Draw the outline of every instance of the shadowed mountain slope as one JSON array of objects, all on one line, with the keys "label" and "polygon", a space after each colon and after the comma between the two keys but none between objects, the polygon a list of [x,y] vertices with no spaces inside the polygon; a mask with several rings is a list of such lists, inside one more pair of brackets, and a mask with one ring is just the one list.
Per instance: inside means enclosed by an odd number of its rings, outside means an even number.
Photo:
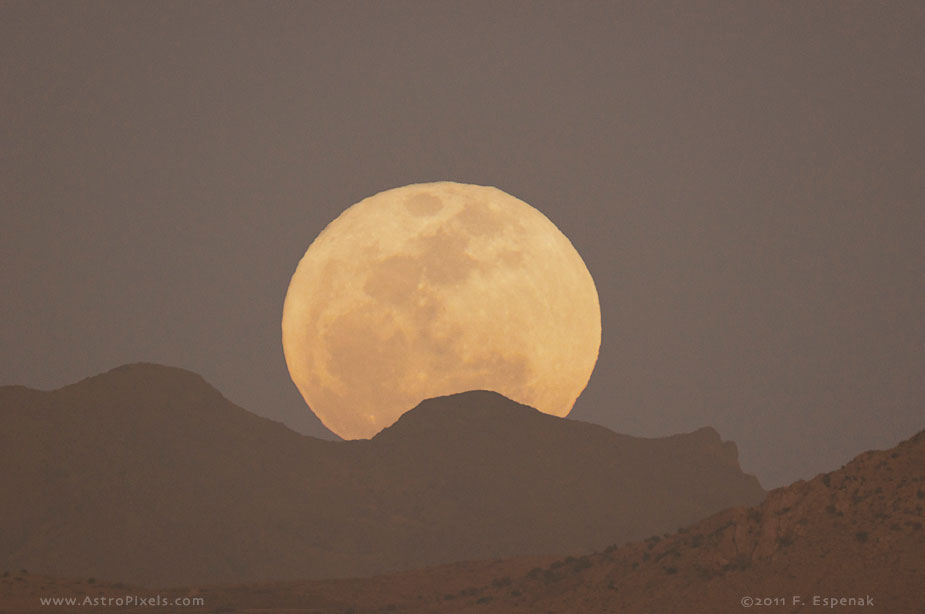
[{"label": "shadowed mountain slope", "polygon": [[303,436],[233,405],[197,375],[172,368],[137,363],[45,393],[17,386],[0,388],[0,519],[0,558],[8,567],[62,575],[104,577],[150,585],[367,575],[465,559],[494,558],[533,553],[589,552],[603,544],[673,530],[726,507],[758,502],[765,495],[755,479],[739,470],[734,444],[722,442],[712,428],[661,439],[639,439],[616,434],[598,426],[548,416],[493,393],[476,391],[426,401],[370,441],[331,442]]}]

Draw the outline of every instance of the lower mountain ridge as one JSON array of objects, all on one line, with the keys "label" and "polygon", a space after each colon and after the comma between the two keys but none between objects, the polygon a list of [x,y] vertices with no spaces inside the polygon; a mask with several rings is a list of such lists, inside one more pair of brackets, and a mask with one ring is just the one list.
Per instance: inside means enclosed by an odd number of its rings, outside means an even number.
[{"label": "lower mountain ridge", "polygon": [[180,369],[135,363],[48,393],[11,385],[0,389],[0,519],[0,566],[43,574],[104,578],[149,586],[364,576],[458,561],[570,552],[582,557],[608,543],[629,541],[674,530],[731,506],[756,504],[766,496],[755,478],[740,471],[736,448],[710,428],[659,439],[642,439],[616,434],[600,426],[549,416],[490,392],[474,391],[425,401],[369,441],[326,441],[301,435],[232,404],[197,375]]},{"label": "lower mountain ridge", "polygon": [[153,590],[87,578],[48,577],[23,570],[2,574],[0,589],[0,611],[21,612],[49,611],[49,605],[81,605],[80,612],[109,612],[118,598],[133,597],[124,612],[150,611],[138,599],[154,599],[183,606],[183,612],[374,614],[388,611],[409,614],[612,614],[676,613],[687,614],[757,611],[804,613],[827,611],[912,614],[924,612],[922,582],[925,572],[925,430],[891,450],[864,452],[841,469],[771,491],[760,505],[727,509],[676,531],[583,554],[463,562],[366,578],[181,587]]}]

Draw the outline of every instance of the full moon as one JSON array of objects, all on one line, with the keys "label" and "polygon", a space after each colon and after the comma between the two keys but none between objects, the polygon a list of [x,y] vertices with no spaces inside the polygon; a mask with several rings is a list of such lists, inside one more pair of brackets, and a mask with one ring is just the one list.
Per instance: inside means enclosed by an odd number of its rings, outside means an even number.
[{"label": "full moon", "polygon": [[497,188],[449,182],[413,184],[375,194],[350,207],[326,227],[310,245],[292,277],[285,300],[282,321],[283,348],[290,375],[309,407],[331,431],[345,439],[370,438],[424,399],[477,389],[490,390],[554,416],[566,416],[587,384],[598,356],[601,336],[600,306],[593,278],[572,243],[538,210]]}]

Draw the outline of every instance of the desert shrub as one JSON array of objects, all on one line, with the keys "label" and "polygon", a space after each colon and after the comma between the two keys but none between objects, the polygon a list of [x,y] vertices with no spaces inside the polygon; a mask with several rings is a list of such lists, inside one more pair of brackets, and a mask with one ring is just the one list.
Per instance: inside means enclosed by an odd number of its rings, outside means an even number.
[{"label": "desert shrub", "polygon": [[503,587],[510,586],[512,583],[510,576],[503,576],[505,577],[497,578],[493,579],[491,585],[497,587]]},{"label": "desert shrub", "polygon": [[544,570],[539,567],[534,567],[527,573],[527,577],[531,579],[538,579],[542,574]]},{"label": "desert shrub", "polygon": [[723,571],[743,571],[749,568],[751,564],[750,558],[745,554],[738,554],[724,566]]},{"label": "desert shrub", "polygon": [[862,543],[867,541],[869,536],[867,531],[859,531],[855,533],[855,537],[857,541]]},{"label": "desert shrub", "polygon": [[493,598],[490,596],[485,596],[480,598],[475,602],[478,604],[486,604],[490,602]]},{"label": "desert shrub", "polygon": [[443,599],[449,601],[449,600],[453,600],[457,597],[453,594],[446,594]]},{"label": "desert shrub", "polygon": [[670,566],[665,568],[665,573],[671,575],[675,574],[679,571],[677,567]]},{"label": "desert shrub", "polygon": [[577,573],[592,566],[590,558],[585,556],[576,560],[573,566],[573,571]]},{"label": "desert shrub", "polygon": [[91,577],[86,581],[90,584],[94,584],[96,581],[97,580],[93,577]]},{"label": "desert shrub", "polygon": [[680,552],[676,547],[669,550],[667,550],[657,555],[654,560],[659,561],[669,556],[680,557]]},{"label": "desert shrub", "polygon": [[788,535],[784,535],[777,538],[777,543],[779,547],[784,548],[789,546],[793,544],[793,540],[792,536]]},{"label": "desert shrub", "polygon": [[831,480],[830,474],[826,474],[822,476],[822,481],[825,486],[829,488]]},{"label": "desert shrub", "polygon": [[514,597],[518,597],[522,595],[522,592],[519,590],[515,590],[517,589],[510,591],[510,596]]}]

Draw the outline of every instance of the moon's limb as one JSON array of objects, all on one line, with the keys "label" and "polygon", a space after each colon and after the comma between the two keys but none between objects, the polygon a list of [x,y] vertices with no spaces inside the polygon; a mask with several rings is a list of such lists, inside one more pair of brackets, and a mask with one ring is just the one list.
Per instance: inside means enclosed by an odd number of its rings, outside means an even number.
[{"label": "moon's limb", "polygon": [[471,389],[489,389],[553,415],[566,416],[589,379],[597,358],[600,341],[600,312],[595,285],[581,258],[566,237],[538,210],[495,188],[442,182],[407,186],[377,194],[349,208],[318,236],[299,263],[286,296],[282,325],[284,350],[290,374],[308,404],[330,429],[345,438],[371,437],[424,399]]}]

